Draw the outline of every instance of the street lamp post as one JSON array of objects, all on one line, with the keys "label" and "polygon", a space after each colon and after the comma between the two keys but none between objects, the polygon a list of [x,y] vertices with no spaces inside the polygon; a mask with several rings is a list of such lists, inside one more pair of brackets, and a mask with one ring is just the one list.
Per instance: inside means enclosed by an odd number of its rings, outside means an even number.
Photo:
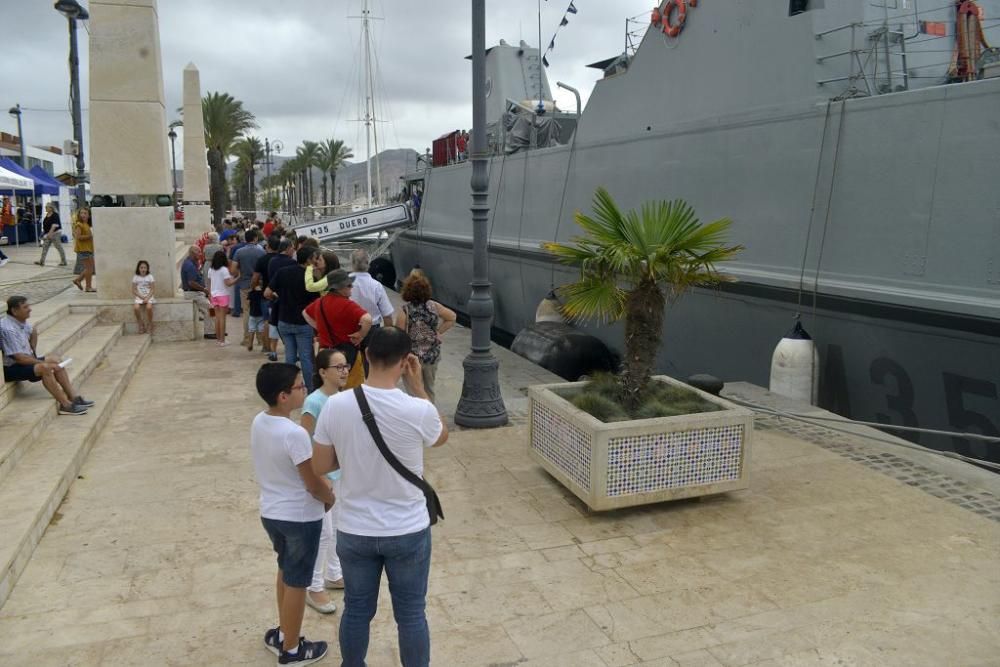
[{"label": "street lamp post", "polygon": [[[284,147],[280,140],[276,140],[272,143],[269,138],[265,138],[265,167],[268,186],[266,189],[269,198],[273,185],[271,182],[271,158],[272,148],[275,154],[279,153]],[[270,199],[267,200],[267,207],[270,211],[272,205]]]},{"label": "street lamp post", "polygon": [[494,310],[488,271],[487,238],[489,177],[487,171],[485,113],[486,109],[485,80],[485,0],[472,0],[472,44],[473,126],[471,150],[472,172],[471,176],[473,237],[473,276],[471,284],[472,293],[468,305],[472,328],[471,352],[463,362],[464,373],[462,395],[454,416],[455,423],[461,426],[479,428],[497,427],[506,424],[508,419],[500,388],[498,376],[498,362],[490,350],[491,339],[490,334]]},{"label": "street lamp post", "polygon": [[20,149],[20,154],[21,162],[20,166],[24,169],[29,169],[26,160],[26,146],[23,134],[22,123],[22,111],[19,103],[9,109],[9,114],[17,117],[18,138]]},{"label": "street lamp post", "polygon": [[175,217],[178,208],[177,201],[177,192],[178,194],[176,167],[175,142],[178,135],[177,134],[172,123],[169,128],[168,137],[171,143],[171,153],[172,169],[171,169],[173,193],[173,202]]},{"label": "street lamp post", "polygon": [[85,167],[83,149],[82,114],[80,96],[79,67],[77,36],[77,20],[89,20],[89,13],[75,0],[57,0],[53,7],[68,19],[70,46],[70,95],[72,103],[72,112],[74,139],[77,144],[76,164],[77,168],[77,206],[83,206],[86,202],[86,195],[84,179]]}]

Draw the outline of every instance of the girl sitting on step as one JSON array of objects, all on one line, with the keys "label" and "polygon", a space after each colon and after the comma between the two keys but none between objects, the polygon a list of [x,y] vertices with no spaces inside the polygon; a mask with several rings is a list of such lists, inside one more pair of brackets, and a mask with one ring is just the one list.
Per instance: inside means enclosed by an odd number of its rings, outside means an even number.
[{"label": "girl sitting on step", "polygon": [[133,308],[138,325],[138,334],[153,333],[153,306],[155,302],[154,293],[155,280],[150,272],[149,263],[145,260],[139,260],[132,281],[132,293],[135,298]]}]

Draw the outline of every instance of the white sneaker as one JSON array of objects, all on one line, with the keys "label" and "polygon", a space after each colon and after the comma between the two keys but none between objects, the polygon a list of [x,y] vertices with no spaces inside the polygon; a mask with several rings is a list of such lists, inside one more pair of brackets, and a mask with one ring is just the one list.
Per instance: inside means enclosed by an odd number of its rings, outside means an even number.
[{"label": "white sneaker", "polygon": [[0,259],[0,267],[4,266],[5,265],[9,262],[9,258],[3,258],[5,259]]}]

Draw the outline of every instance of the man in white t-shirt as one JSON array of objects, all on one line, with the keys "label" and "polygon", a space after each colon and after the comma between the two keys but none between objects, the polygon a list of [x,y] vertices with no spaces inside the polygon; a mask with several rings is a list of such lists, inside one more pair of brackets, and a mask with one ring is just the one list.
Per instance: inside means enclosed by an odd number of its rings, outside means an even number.
[{"label": "man in white t-shirt", "polygon": [[291,364],[267,363],[260,368],[256,377],[256,389],[269,408],[255,416],[251,430],[251,453],[260,491],[260,508],[261,520],[277,554],[278,568],[276,587],[280,626],[267,631],[264,638],[265,646],[279,656],[278,664],[310,664],[323,658],[327,651],[327,642],[311,642],[300,636],[307,587],[311,584],[313,567],[318,550],[324,514],[335,502],[329,481],[314,472],[312,464],[313,447],[308,432],[289,418],[291,412],[303,407],[306,387],[298,368]]},{"label": "man in white t-shirt", "polygon": [[[318,475],[340,468],[342,474],[338,502],[337,554],[342,566],[345,586],[344,609],[338,634],[344,667],[364,666],[368,647],[370,621],[374,617],[383,567],[389,580],[394,615],[398,628],[401,662],[404,667],[425,667],[430,662],[430,639],[425,610],[431,551],[430,518],[423,492],[398,474],[383,457],[363,420],[354,391],[331,396],[321,411],[314,433],[313,466]],[[419,477],[423,474],[423,448],[444,444],[449,433],[434,405],[426,399],[419,360],[412,354],[409,336],[397,327],[383,327],[372,332],[367,352],[370,369],[363,390],[382,437],[400,462]],[[402,375],[415,386],[412,397],[396,387]]]}]

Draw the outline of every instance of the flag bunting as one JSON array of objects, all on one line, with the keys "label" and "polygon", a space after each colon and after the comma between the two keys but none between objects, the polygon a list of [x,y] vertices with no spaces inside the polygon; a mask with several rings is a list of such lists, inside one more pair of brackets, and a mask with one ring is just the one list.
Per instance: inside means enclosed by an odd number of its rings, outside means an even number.
[{"label": "flag bunting", "polygon": [[568,6],[551,40],[547,48],[542,57],[542,62],[545,67],[549,67],[549,63],[547,56],[550,52],[554,50],[555,44],[555,39],[562,27],[563,27],[569,24],[568,14],[577,14],[578,10],[575,6],[574,1],[571,1]]}]

